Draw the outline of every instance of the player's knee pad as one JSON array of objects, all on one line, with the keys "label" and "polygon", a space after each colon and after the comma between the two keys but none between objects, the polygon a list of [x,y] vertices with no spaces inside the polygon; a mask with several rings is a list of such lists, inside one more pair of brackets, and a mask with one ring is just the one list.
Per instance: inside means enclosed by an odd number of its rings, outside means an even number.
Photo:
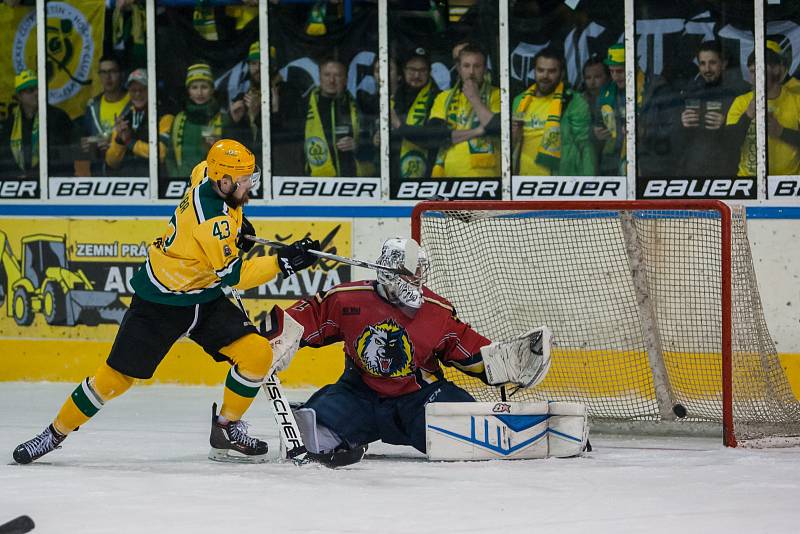
[{"label": "player's knee pad", "polygon": [[302,437],[307,450],[313,453],[319,453],[325,451],[332,451],[343,442],[338,435],[330,429],[318,423],[316,419],[316,413],[314,409],[310,408],[302,408],[293,411]]},{"label": "player's knee pad", "polygon": [[293,411],[309,457],[316,461],[331,467],[340,467],[353,464],[362,460],[367,448],[367,444],[351,446],[330,429],[316,422],[316,411],[310,408],[302,408]]},{"label": "player's knee pad", "polygon": [[121,373],[110,367],[107,363],[103,363],[96,371],[94,377],[89,380],[89,384],[93,390],[101,399],[104,403],[126,392],[133,384],[135,379]]},{"label": "player's knee pad", "polygon": [[248,334],[221,349],[221,353],[231,359],[241,375],[250,379],[261,379],[266,376],[272,362],[272,350],[268,340],[262,336],[257,334]]}]

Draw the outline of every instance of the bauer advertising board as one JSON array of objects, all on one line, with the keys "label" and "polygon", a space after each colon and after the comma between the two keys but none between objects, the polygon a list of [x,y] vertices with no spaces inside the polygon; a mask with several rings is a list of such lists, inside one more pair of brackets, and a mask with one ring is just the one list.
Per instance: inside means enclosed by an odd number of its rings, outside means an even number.
[{"label": "bauer advertising board", "polygon": [[[46,379],[58,380],[75,378],[61,373],[89,372],[108,352],[133,294],[129,281],[146,257],[148,244],[165,230],[166,222],[160,219],[114,220],[49,218],[36,220],[7,218],[0,220],[0,248],[2,255],[0,270],[0,337],[4,348],[1,355],[0,380]],[[250,316],[256,323],[275,303],[284,307],[301,298],[351,280],[351,267],[321,259],[316,265],[287,279],[280,275],[267,283],[242,293]],[[252,221],[259,235],[271,240],[290,242],[308,235],[321,241],[323,251],[345,256],[351,256],[351,223],[340,221]],[[170,379],[194,383],[206,380],[199,367]],[[202,350],[189,341],[176,345],[177,354],[202,354]],[[244,257],[274,254],[270,247],[256,244]],[[87,359],[93,362],[86,369]]]}]

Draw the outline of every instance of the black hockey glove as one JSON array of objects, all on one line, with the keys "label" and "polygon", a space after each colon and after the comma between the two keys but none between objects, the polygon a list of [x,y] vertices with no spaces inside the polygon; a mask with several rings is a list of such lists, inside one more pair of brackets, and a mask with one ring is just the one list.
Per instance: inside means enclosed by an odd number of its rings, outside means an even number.
[{"label": "black hockey glove", "polygon": [[319,240],[312,240],[308,238],[304,238],[295,242],[288,246],[278,249],[277,254],[279,267],[284,276],[288,277],[294,274],[298,271],[309,267],[314,264],[317,259],[315,255],[308,253],[308,250],[320,250],[321,246]]},{"label": "black hockey glove", "polygon": [[253,247],[255,243],[243,237],[246,235],[256,236],[256,232],[255,229],[248,219],[242,215],[242,222],[240,231],[236,241],[236,247],[245,252],[249,252]]}]

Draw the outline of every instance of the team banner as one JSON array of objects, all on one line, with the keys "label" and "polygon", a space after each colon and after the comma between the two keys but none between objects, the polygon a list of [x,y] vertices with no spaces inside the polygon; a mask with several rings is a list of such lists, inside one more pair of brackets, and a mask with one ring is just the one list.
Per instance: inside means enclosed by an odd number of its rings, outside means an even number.
[{"label": "team banner", "polygon": [[[68,2],[47,2],[46,53],[48,97],[48,103],[60,107],[73,119],[84,113],[86,102],[100,90],[100,81],[95,75],[97,61],[101,55],[104,35],[105,5],[102,0],[72,0]],[[0,41],[0,68],[2,72],[16,74],[25,69],[37,70],[36,51],[36,13],[32,7],[10,7],[0,4],[0,25],[7,30],[6,38]],[[14,92],[12,75],[6,75],[0,81],[0,100],[5,111]]]},{"label": "team banner", "polygon": [[[4,72],[0,79],[0,119],[5,120],[14,95],[14,75],[25,68],[36,69],[36,42],[35,9],[30,6],[9,7],[6,3],[0,3],[0,27],[5,28],[7,33],[5,38],[0,40],[0,72]],[[25,36],[24,41],[17,37]],[[18,69],[17,65],[25,65]]]}]

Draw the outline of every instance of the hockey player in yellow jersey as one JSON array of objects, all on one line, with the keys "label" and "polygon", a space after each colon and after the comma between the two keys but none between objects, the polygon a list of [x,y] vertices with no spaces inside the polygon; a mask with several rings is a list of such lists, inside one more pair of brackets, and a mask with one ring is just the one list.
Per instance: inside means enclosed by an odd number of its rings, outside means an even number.
[{"label": "hockey player in yellow jersey", "polygon": [[40,434],[18,446],[13,452],[14,460],[25,465],[59,447],[68,434],[85,423],[109,401],[127,391],[136,379],[149,379],[173,344],[184,335],[197,343],[215,360],[228,362],[231,366],[225,382],[222,406],[217,416],[216,403],[212,409],[211,458],[217,460],[264,461],[268,444],[248,435],[241,417],[250,405],[272,363],[272,351],[269,343],[248,320],[245,314],[224,295],[222,288],[227,286],[245,290],[263,284],[281,272],[287,277],[311,265],[316,259],[308,250],[319,250],[319,242],[305,238],[279,250],[277,256],[241,258],[239,252],[253,246],[241,236],[254,231],[243,215],[242,208],[248,201],[250,189],[258,185],[260,175],[252,152],[236,141],[220,140],[211,147],[206,160],[193,169],[190,187],[177,207],[164,232],[149,247],[146,261],[132,278],[131,284],[135,292],[107,359],[92,376],[83,380],[66,400],[53,422]]}]

